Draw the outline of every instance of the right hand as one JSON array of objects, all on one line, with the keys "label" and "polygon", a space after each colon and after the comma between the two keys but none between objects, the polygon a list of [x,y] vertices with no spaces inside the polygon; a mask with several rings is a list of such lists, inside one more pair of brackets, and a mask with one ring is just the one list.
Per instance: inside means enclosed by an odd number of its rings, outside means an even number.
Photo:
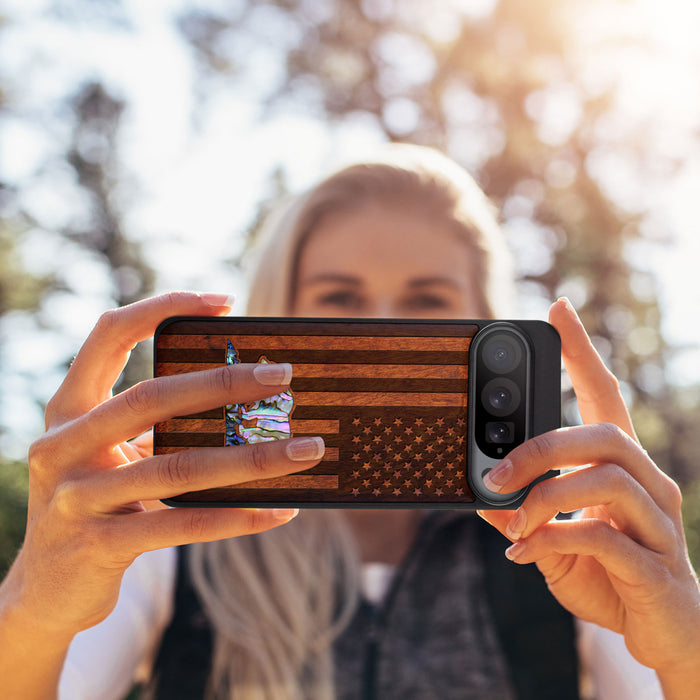
[{"label": "right hand", "polygon": [[[23,547],[6,580],[14,601],[28,618],[41,623],[47,633],[70,636],[103,620],[116,605],[123,571],[144,551],[198,541],[207,541],[260,532],[288,521],[297,513],[292,509],[221,509],[215,508],[149,509],[148,501],[171,497],[184,492],[273,477],[309,468],[318,462],[324,450],[320,438],[303,438],[230,448],[207,448],[151,457],[127,440],[149,429],[156,422],[225,405],[268,397],[287,389],[287,384],[262,385],[252,372],[257,365],[241,364],[145,381],[113,397],[112,388],[135,344],[151,336],[161,320],[173,315],[214,315],[228,312],[224,296],[174,292],[104,313],[81,349],[62,384],[46,409],[46,433],[31,446],[29,457],[30,481],[27,528]],[[295,444],[296,461],[290,457],[286,448]]]}]

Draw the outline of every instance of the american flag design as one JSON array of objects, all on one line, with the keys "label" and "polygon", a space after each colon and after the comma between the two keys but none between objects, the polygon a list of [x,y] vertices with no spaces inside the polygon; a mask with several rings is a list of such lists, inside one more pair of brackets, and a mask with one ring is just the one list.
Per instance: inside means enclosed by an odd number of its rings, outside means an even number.
[{"label": "american flag design", "polygon": [[280,437],[322,435],[326,444],[325,458],[312,469],[290,475],[187,494],[171,499],[172,503],[275,504],[319,505],[386,504],[459,504],[475,502],[466,479],[468,350],[477,325],[455,322],[332,321],[301,319],[175,319],[163,327],[156,338],[155,359],[157,376],[207,369],[234,362],[290,362],[295,370],[289,392],[255,404],[237,404],[195,415],[178,417],[156,425],[154,439],[156,455],[197,447],[241,444]]}]

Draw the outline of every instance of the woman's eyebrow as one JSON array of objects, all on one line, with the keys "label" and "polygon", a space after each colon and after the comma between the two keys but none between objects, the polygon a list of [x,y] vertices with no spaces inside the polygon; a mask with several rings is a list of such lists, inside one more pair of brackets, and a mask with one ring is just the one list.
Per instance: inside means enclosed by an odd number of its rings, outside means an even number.
[{"label": "woman's eyebrow", "polygon": [[447,286],[453,288],[460,288],[460,284],[454,279],[446,277],[434,276],[435,277],[416,278],[409,281],[407,285],[411,288],[419,288],[438,285]]},{"label": "woman's eyebrow", "polygon": [[337,273],[323,273],[301,280],[305,284],[330,283],[337,283],[356,286],[360,286],[360,279],[354,276]]}]

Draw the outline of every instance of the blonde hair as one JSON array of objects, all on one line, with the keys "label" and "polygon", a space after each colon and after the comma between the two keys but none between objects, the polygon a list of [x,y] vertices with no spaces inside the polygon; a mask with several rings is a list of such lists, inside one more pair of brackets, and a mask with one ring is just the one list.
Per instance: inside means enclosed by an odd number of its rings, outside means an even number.
[{"label": "blonde hair", "polygon": [[510,311],[513,300],[514,275],[511,256],[497,221],[494,207],[470,175],[456,163],[436,150],[407,144],[391,144],[379,158],[349,166],[331,175],[309,191],[277,209],[266,221],[257,236],[249,287],[248,315],[257,316],[290,315],[292,311],[295,296],[299,258],[306,242],[323,217],[331,213],[355,211],[374,203],[412,207],[451,227],[472,251],[473,266],[464,273],[473,277],[484,317],[506,317]]},{"label": "blonde hair", "polygon": [[[353,539],[339,511],[307,510],[288,524],[265,533],[193,546],[190,567],[193,581],[214,630],[214,655],[208,691],[213,697],[240,700],[331,700],[334,696],[331,643],[353,614],[359,595],[359,560]],[[473,269],[464,273],[473,275],[485,316],[503,316],[509,307],[513,281],[510,259],[489,201],[466,171],[435,150],[415,146],[392,145],[380,159],[343,168],[269,216],[256,243],[259,251],[250,285],[249,316],[283,316],[292,313],[299,256],[310,235],[326,214],[356,210],[373,203],[410,204],[452,227],[473,251]]]}]

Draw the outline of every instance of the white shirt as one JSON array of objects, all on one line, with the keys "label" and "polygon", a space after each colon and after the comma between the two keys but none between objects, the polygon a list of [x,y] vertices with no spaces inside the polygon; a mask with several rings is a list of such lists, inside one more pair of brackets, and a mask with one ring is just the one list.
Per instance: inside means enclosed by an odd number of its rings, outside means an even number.
[{"label": "white shirt", "polygon": [[[59,685],[59,700],[118,700],[124,697],[136,681],[147,677],[163,633],[172,616],[177,563],[175,548],[144,553],[125,572],[116,608],[103,622],[78,634],[73,641],[68,653]],[[589,680],[593,688],[584,688],[587,696],[602,700],[663,700],[663,695],[655,672],[636,661],[628,652],[622,636],[593,624],[577,620],[577,645],[582,668],[582,678]],[[365,597],[373,603],[380,603],[388,589],[396,568],[383,564],[365,564],[362,571],[362,584]]]}]

